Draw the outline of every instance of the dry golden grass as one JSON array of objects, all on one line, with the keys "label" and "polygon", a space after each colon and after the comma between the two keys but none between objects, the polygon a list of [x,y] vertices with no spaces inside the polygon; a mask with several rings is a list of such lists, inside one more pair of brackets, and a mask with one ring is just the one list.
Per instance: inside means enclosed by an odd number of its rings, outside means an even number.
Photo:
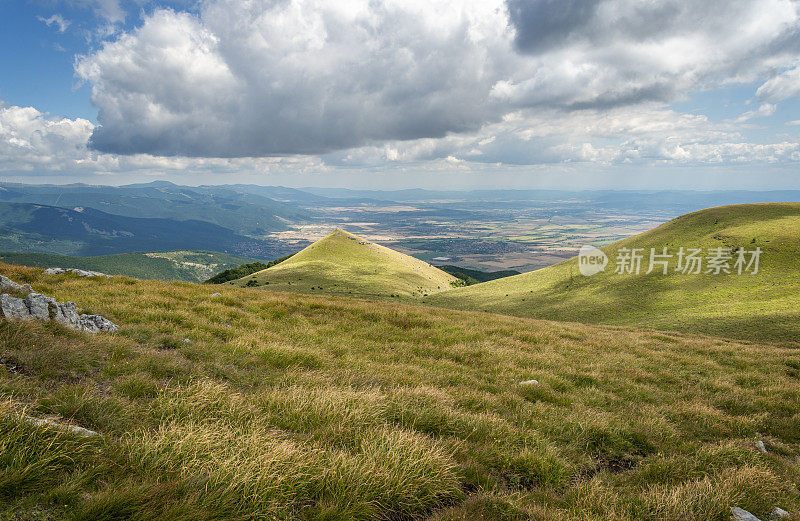
[{"label": "dry golden grass", "polygon": [[[264,290],[126,279],[81,279],[72,275],[44,276],[40,270],[0,265],[0,273],[61,300],[75,300],[80,311],[102,313],[121,325],[119,334],[90,336],[67,331],[54,324],[0,323],[0,473],[0,519],[137,519],[146,520],[269,519],[409,519],[726,520],[733,504],[763,516],[776,505],[796,513],[800,506],[798,456],[800,452],[800,352],[787,346],[731,341],[703,336],[541,321],[360,300],[275,293]],[[104,434],[102,438],[84,438],[23,422],[22,413],[38,416],[53,415]],[[770,452],[760,455],[753,443],[763,439]],[[518,382],[533,378],[540,384],[521,387]]]}]

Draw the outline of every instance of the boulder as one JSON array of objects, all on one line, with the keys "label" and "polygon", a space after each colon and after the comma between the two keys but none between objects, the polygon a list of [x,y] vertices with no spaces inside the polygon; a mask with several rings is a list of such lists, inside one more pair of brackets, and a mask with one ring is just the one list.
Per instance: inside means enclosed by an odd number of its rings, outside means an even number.
[{"label": "boulder", "polygon": [[756,516],[745,510],[738,507],[731,507],[731,512],[733,516],[733,521],[761,521]]},{"label": "boulder", "polygon": [[3,317],[10,319],[23,320],[33,320],[28,308],[24,300],[7,294],[2,294],[0,297],[0,311]]},{"label": "boulder", "polygon": [[58,305],[53,316],[53,320],[60,323],[65,326],[77,329],[80,322],[80,317],[73,302],[66,302]]},{"label": "boulder", "polygon": [[56,275],[63,274],[69,272],[73,273],[81,277],[102,277],[111,278],[114,276],[100,272],[84,270],[73,268],[66,269],[64,268],[55,267],[51,268],[44,269],[44,273],[50,275]]},{"label": "boulder", "polygon": [[538,380],[532,379],[530,380],[528,380],[520,382],[520,385],[525,385],[523,386],[532,385],[536,385],[539,383]]},{"label": "boulder", "polygon": [[6,277],[0,276],[0,287],[5,288],[5,291],[17,290],[26,286],[29,292],[25,298],[20,298],[4,293],[0,295],[0,315],[8,319],[25,320],[36,320],[47,321],[52,320],[72,329],[94,333],[99,332],[116,332],[120,327],[102,316],[85,314],[79,315],[73,302],[60,303],[53,298],[33,292],[28,285],[20,286]]},{"label": "boulder", "polygon": [[25,284],[21,285],[15,282],[4,276],[0,275],[0,292],[7,292],[11,291],[18,292],[29,293],[33,291],[29,284]]},{"label": "boulder", "polygon": [[82,314],[80,316],[78,325],[80,330],[87,331],[92,333],[101,332],[114,332],[118,330],[119,326],[102,316],[98,315],[90,315]]},{"label": "boulder", "polygon": [[766,454],[768,452],[763,441],[759,440],[755,442],[755,444],[758,451],[762,453],[762,454]]},{"label": "boulder", "polygon": [[24,300],[25,304],[28,308],[30,314],[33,319],[46,321],[51,319],[51,308],[57,308],[58,304],[55,299],[36,293],[29,293]]},{"label": "boulder", "polygon": [[69,271],[81,277],[98,277],[113,278],[113,275],[106,274],[101,272],[81,270],[79,269],[70,269]]},{"label": "boulder", "polygon": [[786,511],[778,507],[775,507],[771,512],[769,518],[769,519],[776,520],[784,518],[790,516],[789,512]]}]

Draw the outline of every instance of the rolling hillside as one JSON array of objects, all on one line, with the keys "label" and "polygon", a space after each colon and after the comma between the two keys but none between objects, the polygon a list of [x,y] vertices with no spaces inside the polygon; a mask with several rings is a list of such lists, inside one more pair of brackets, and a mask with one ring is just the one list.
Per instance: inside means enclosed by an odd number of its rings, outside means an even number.
[{"label": "rolling hillside", "polygon": [[[734,338],[800,342],[800,203],[770,203],[724,206],[687,214],[645,233],[602,247],[610,260],[606,270],[590,277],[580,275],[577,257],[540,270],[454,290],[425,299],[435,305],[463,309],[481,310],[526,317],[699,332]],[[707,265],[703,264],[700,275],[675,272],[679,247],[703,249],[707,261],[710,249],[720,248],[732,254],[730,274],[705,273]],[[614,274],[618,252],[624,248],[643,248],[641,274]],[[757,275],[747,270],[740,276],[734,268],[738,247],[747,252],[761,248],[760,267]],[[650,249],[662,254],[665,246],[674,257],[668,260],[668,275],[662,274],[663,265],[657,265],[648,276]]]},{"label": "rolling hillside", "polygon": [[359,296],[419,297],[449,289],[456,278],[420,260],[368,241],[342,230],[337,230],[277,265],[229,283],[240,286],[267,286],[269,290],[309,293],[341,294]]},{"label": "rolling hillside", "polygon": [[52,267],[75,268],[143,279],[171,280],[201,282],[222,271],[253,261],[249,258],[216,252],[200,251],[167,251],[144,253],[140,252],[105,255],[90,257],[80,257],[41,253],[28,253],[0,252],[0,262],[37,267]]},{"label": "rolling hillside", "polygon": [[[75,301],[80,312],[101,313],[120,325],[118,334],[79,334],[51,323],[0,321],[0,518],[9,520],[76,521],[117,520],[180,521],[248,520],[347,521],[522,521],[727,521],[734,505],[765,519],[776,506],[796,514],[800,505],[798,455],[800,451],[800,352],[788,346],[726,341],[711,337],[552,322],[366,300],[272,292],[258,289],[115,278],[103,280],[44,275],[40,269],[1,265],[0,273],[61,301]],[[101,435],[89,437],[37,423],[41,418],[93,430]]]}]

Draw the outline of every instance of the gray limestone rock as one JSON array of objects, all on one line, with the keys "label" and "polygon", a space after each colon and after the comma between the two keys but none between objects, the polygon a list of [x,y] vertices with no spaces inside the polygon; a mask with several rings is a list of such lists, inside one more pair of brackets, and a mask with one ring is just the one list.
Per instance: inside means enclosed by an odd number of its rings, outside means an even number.
[{"label": "gray limestone rock", "polygon": [[79,315],[73,302],[60,303],[53,298],[30,291],[30,286],[21,286],[7,278],[0,275],[0,287],[5,291],[18,291],[27,288],[29,292],[24,299],[12,296],[6,293],[0,294],[0,315],[8,319],[25,320],[25,321],[34,320],[48,321],[52,320],[72,329],[94,333],[99,332],[116,332],[120,327],[101,315]]},{"label": "gray limestone rock", "polygon": [[94,333],[99,332],[114,332],[118,330],[119,326],[102,316],[98,315],[90,315],[82,314],[79,318],[79,328],[82,330]]},{"label": "gray limestone rock", "polygon": [[111,278],[114,276],[100,272],[84,270],[73,268],[66,269],[64,268],[55,267],[51,268],[44,269],[44,273],[50,275],[56,275],[63,274],[69,272],[73,273],[81,277],[102,277]]},{"label": "gray limestone rock", "polygon": [[66,302],[58,305],[54,313],[53,320],[60,323],[65,326],[76,329],[79,325],[80,321],[79,313],[78,315],[75,304],[72,302]]},{"label": "gray limestone rock", "polygon": [[745,510],[738,507],[731,507],[731,512],[733,516],[733,521],[760,521],[756,516]]},{"label": "gray limestone rock", "polygon": [[28,293],[32,291],[30,284],[25,284],[21,285],[15,282],[4,276],[0,275],[0,292],[7,292],[11,291]]},{"label": "gray limestone rock", "polygon": [[31,317],[37,320],[41,320],[45,321],[51,319],[51,307],[56,308],[59,306],[55,299],[36,293],[30,293],[25,297],[24,301],[29,310]]},{"label": "gray limestone rock", "polygon": [[0,311],[5,318],[20,320],[33,320],[28,308],[26,305],[24,300],[7,294],[2,294],[0,297]]}]

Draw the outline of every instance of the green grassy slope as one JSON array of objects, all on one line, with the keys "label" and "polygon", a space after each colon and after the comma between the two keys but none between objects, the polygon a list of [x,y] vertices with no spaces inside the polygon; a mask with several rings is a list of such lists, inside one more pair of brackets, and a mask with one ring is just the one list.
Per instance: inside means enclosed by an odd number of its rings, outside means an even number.
[{"label": "green grassy slope", "polygon": [[[448,307],[489,311],[526,317],[646,327],[708,333],[733,338],[800,342],[800,203],[770,203],[717,207],[681,216],[653,230],[601,248],[610,257],[606,271],[590,277],[581,276],[575,258],[541,270],[455,290],[429,298],[425,301]],[[672,259],[668,276],[657,270],[646,276],[651,247],[660,253],[665,246],[675,255],[679,247],[725,248],[732,250],[742,247],[749,252],[759,246],[762,251],[759,274],[699,275],[674,273],[677,259]],[[641,275],[613,274],[617,251],[623,248],[644,248],[643,269]]]},{"label": "green grassy slope", "polygon": [[344,294],[356,296],[397,296],[401,297],[422,296],[452,288],[450,284],[456,278],[420,260],[368,241],[342,230],[336,230],[325,237],[277,265],[230,283],[237,286],[253,285],[266,286],[271,290],[310,293]]},{"label": "green grassy slope", "polygon": [[[386,302],[281,293],[245,288],[113,278],[109,280],[44,275],[37,269],[0,265],[1,273],[40,292],[77,303],[79,311],[104,314],[122,326],[118,334],[76,334],[53,324],[0,322],[0,519],[197,521],[269,519],[284,520],[400,520],[727,521],[733,504],[764,518],[776,505],[794,513],[800,508],[800,467],[800,352],[786,346],[732,342],[709,337],[539,321]],[[27,422],[23,415],[51,418],[98,431],[103,437],[86,438]],[[763,440],[769,453],[757,452],[756,440]],[[534,377],[538,384],[519,385]]]},{"label": "green grassy slope", "polygon": [[201,251],[169,251],[165,252],[115,254],[87,257],[80,257],[41,253],[0,252],[0,262],[38,267],[52,267],[75,268],[146,279],[192,281],[196,282],[205,280],[211,276],[230,268],[253,260],[244,257],[217,252]]}]

